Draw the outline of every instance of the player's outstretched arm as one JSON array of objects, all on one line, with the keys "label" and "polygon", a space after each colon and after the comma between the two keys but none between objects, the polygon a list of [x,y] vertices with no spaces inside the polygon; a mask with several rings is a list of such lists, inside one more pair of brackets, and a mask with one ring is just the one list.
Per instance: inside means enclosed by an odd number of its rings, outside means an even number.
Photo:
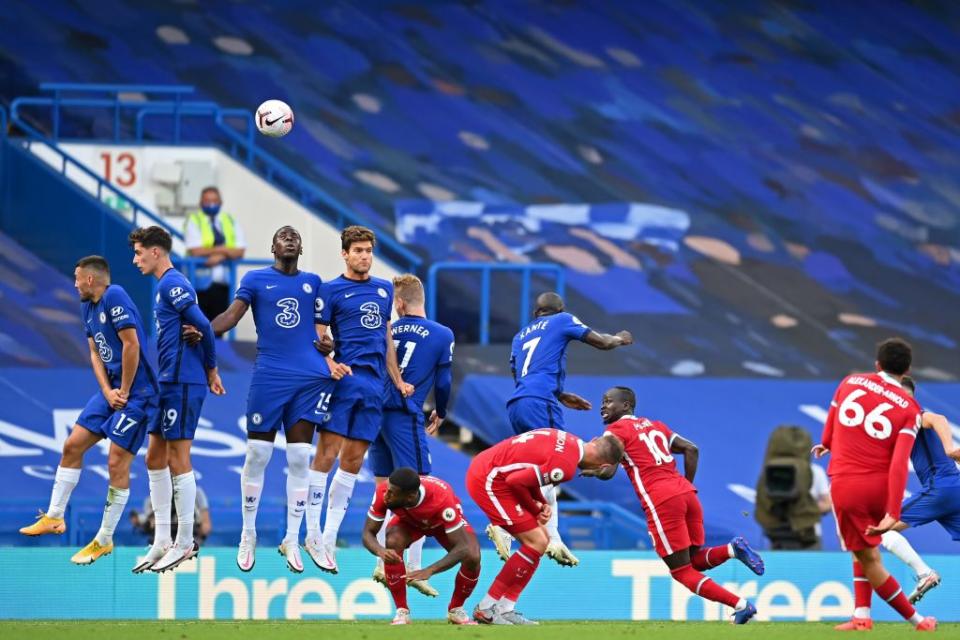
[{"label": "player's outstretched arm", "polygon": [[219,337],[236,327],[239,322],[248,310],[249,306],[245,301],[239,299],[235,299],[226,310],[214,318],[210,324],[215,336]]},{"label": "player's outstretched arm", "polygon": [[611,350],[618,347],[633,344],[633,339],[632,334],[628,331],[624,330],[614,334],[599,333],[591,329],[583,339],[585,343],[600,350]]},{"label": "player's outstretched arm", "polygon": [[586,399],[574,393],[564,391],[557,394],[557,400],[566,407],[576,410],[588,410],[592,409],[592,404]]},{"label": "player's outstretched arm", "polygon": [[951,430],[947,418],[943,415],[927,411],[922,414],[921,427],[933,430],[938,436],[948,456],[957,461],[960,461],[960,449],[954,446]]},{"label": "player's outstretched arm", "polygon": [[475,536],[467,532],[466,527],[462,526],[460,528],[446,534],[447,538],[454,546],[444,556],[434,563],[424,568],[407,574],[407,580],[425,580],[434,575],[446,571],[459,564],[473,551],[479,556],[479,545]]},{"label": "player's outstretched arm", "polygon": [[692,483],[695,477],[698,465],[699,455],[698,447],[693,443],[678,435],[674,434],[670,447],[671,452],[684,455],[684,474],[687,480]]}]

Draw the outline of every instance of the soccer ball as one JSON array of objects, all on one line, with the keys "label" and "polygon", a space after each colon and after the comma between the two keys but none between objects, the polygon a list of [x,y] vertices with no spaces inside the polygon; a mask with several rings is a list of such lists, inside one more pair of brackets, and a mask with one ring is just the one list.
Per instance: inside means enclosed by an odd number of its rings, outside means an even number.
[{"label": "soccer ball", "polygon": [[284,136],[292,130],[294,119],[294,115],[290,107],[283,101],[273,99],[263,102],[256,110],[256,125],[259,131],[266,136],[279,138]]}]

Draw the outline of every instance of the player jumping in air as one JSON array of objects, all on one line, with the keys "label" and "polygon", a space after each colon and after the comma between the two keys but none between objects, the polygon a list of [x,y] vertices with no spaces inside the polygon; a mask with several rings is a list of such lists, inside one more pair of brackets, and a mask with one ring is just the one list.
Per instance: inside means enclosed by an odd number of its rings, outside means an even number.
[{"label": "player jumping in air", "polygon": [[[337,360],[351,367],[352,374],[340,381],[330,407],[331,419],[321,425],[321,435],[310,473],[306,549],[312,560],[322,571],[338,573],[335,555],[337,536],[367,450],[380,432],[385,391],[388,380],[406,398],[413,394],[414,388],[402,380],[391,333],[390,316],[393,293],[392,282],[370,276],[375,240],[373,232],[363,227],[350,226],[341,233],[341,254],[345,263],[344,274],[324,284],[321,290],[319,329],[321,337],[330,327],[335,341]],[[327,501],[324,530],[320,532],[320,512],[329,473],[338,459],[339,467],[332,480]]]},{"label": "player jumping in air", "polygon": [[277,431],[283,427],[286,439],[287,477],[287,530],[279,549],[290,571],[301,574],[303,567],[299,544],[299,534],[308,498],[309,462],[316,426],[325,422],[336,380],[350,371],[321,354],[314,344],[321,303],[319,296],[321,278],[315,274],[298,270],[298,261],[302,251],[302,240],[296,229],[284,225],[273,235],[271,250],[275,258],[274,265],[245,273],[231,306],[212,321],[213,330],[219,335],[231,330],[251,307],[257,332],[257,355],[247,402],[247,452],[241,476],[243,507],[243,525],[236,563],[242,571],[250,571],[255,564],[256,520],[267,466],[272,456]]},{"label": "player jumping in air", "polygon": [[[557,293],[547,292],[538,296],[533,321],[521,330],[513,339],[510,360],[511,368],[515,382],[515,389],[507,404],[508,417],[516,434],[544,427],[563,429],[564,425],[562,405],[575,410],[590,410],[590,402],[575,394],[564,391],[567,344],[575,339],[601,350],[609,350],[634,343],[632,336],[627,330],[614,335],[597,333],[585,325],[576,317],[564,311],[564,301]],[[546,554],[562,566],[574,566],[580,562],[563,542],[559,533],[556,489],[552,486],[546,486],[543,493],[551,509],[551,518],[547,525],[550,541]],[[501,558],[506,561],[510,554],[510,538],[499,528],[491,526],[486,530]]]},{"label": "player jumping in air", "polygon": [[[693,482],[696,473],[699,453],[696,445],[671,431],[664,423],[635,416],[636,394],[628,387],[613,387],[604,393],[600,412],[608,434],[615,436],[623,445],[625,450],[622,465],[643,507],[656,552],[669,568],[672,578],[698,596],[730,606],[734,611],[733,620],[735,624],[745,624],[757,613],[754,605],[717,584],[700,572],[720,565],[732,558],[738,559],[757,575],[765,573],[763,560],[741,536],[724,545],[704,548],[703,512]],[[679,474],[672,453],[684,455],[684,475]]]},{"label": "player jumping in air", "polygon": [[79,259],[75,268],[75,285],[82,302],[81,315],[88,341],[92,368],[100,390],[89,400],[64,444],[61,460],[57,469],[48,510],[33,524],[20,529],[20,533],[31,536],[66,532],[64,513],[73,490],[78,484],[85,452],[105,437],[111,441],[108,457],[109,487],[101,526],[94,539],[70,559],[77,564],[90,564],[113,551],[112,537],[129,497],[130,466],[158,412],[158,386],[156,378],[143,353],[146,338],[137,308],[123,288],[110,282],[110,271],[107,261],[98,255]]},{"label": "player jumping in air", "polygon": [[509,557],[484,597],[474,610],[474,619],[483,624],[539,624],[525,617],[514,608],[521,593],[533,576],[549,544],[549,535],[545,527],[550,518],[552,510],[544,496],[543,488],[572,480],[579,468],[581,475],[607,480],[614,477],[623,453],[622,443],[613,437],[601,437],[585,442],[573,434],[555,429],[537,429],[507,439],[477,455],[471,463],[466,478],[467,489],[477,505],[483,510],[493,524],[504,529],[520,542],[520,548]]},{"label": "player jumping in air", "polygon": [[[378,485],[363,532],[363,545],[384,563],[387,587],[391,591],[397,610],[393,624],[410,624],[410,615],[406,593],[407,582],[411,580],[427,581],[431,576],[449,569],[459,564],[460,568],[455,578],[453,591],[448,607],[448,621],[453,624],[466,625],[476,624],[462,606],[474,590],[480,575],[480,548],[472,528],[463,516],[461,502],[447,483],[437,478],[425,475],[410,467],[400,467],[390,474],[388,481]],[[415,542],[426,537],[433,537],[448,553],[426,568],[413,571],[404,568],[403,552]],[[378,532],[386,528],[386,544],[378,540]],[[385,527],[383,525],[390,510],[394,514]]]},{"label": "player jumping in air", "polygon": [[[378,485],[384,483],[393,471],[402,467],[412,467],[422,476],[431,473],[431,463],[427,433],[435,434],[445,416],[451,388],[451,369],[454,347],[454,335],[450,329],[425,317],[423,284],[414,274],[404,274],[394,278],[394,306],[399,318],[391,327],[401,374],[416,390],[410,398],[404,398],[392,384],[387,384],[381,432],[370,446],[368,458]],[[421,554],[425,537],[421,537],[410,545],[408,569],[415,571],[421,568]],[[423,404],[431,388],[435,389],[436,407],[431,416],[429,426],[425,427]],[[413,581],[409,585],[432,598],[439,593],[427,582]],[[376,581],[387,584],[382,562],[378,562],[373,577]],[[385,543],[386,527],[380,529],[377,539],[382,547]]]},{"label": "player jumping in air", "polygon": [[902,387],[901,379],[910,369],[913,349],[903,339],[893,338],[878,344],[875,373],[851,374],[841,382],[833,397],[820,444],[814,445],[813,454],[817,457],[832,453],[828,471],[832,481],[831,492],[839,534],[844,549],[853,553],[855,612],[852,621],[836,626],[837,630],[863,630],[872,628],[869,610],[871,589],[920,631],[936,630],[936,620],[932,617],[923,617],[913,607],[895,579],[885,570],[878,547],[883,533],[893,528],[899,520],[908,471],[907,465],[921,422],[921,410],[911,395]]},{"label": "player jumping in air", "polygon": [[[225,392],[218,373],[214,337],[209,322],[199,308],[195,291],[185,276],[174,268],[169,256],[173,238],[162,227],[152,226],[133,231],[128,238],[134,253],[133,261],[142,274],[158,278],[154,311],[157,335],[160,418],[150,429],[146,460],[151,496],[156,522],[154,543],[144,558],[134,566],[133,573],[140,573],[148,569],[157,572],[170,570],[199,553],[199,548],[193,537],[196,480],[192,468],[190,452],[208,385],[211,392],[220,396]],[[202,336],[200,346],[190,346],[181,332],[184,323],[196,327]],[[176,541],[170,540],[171,502],[175,504],[178,516],[178,532]]]},{"label": "player jumping in air", "polygon": [[[927,592],[940,584],[941,576],[925,563],[900,532],[912,526],[921,526],[934,521],[939,522],[955,541],[960,541],[960,474],[956,462],[960,457],[960,450],[954,446],[949,423],[944,416],[924,410],[921,415],[921,426],[911,453],[913,467],[924,490],[903,502],[900,519],[891,529],[882,534],[882,546],[910,566],[917,576],[917,585],[908,598],[911,603],[919,601]],[[871,591],[856,583],[864,580],[855,580],[854,589],[858,596],[857,611],[853,625],[869,628]],[[901,386],[913,396],[916,383],[908,376],[902,376]]]}]

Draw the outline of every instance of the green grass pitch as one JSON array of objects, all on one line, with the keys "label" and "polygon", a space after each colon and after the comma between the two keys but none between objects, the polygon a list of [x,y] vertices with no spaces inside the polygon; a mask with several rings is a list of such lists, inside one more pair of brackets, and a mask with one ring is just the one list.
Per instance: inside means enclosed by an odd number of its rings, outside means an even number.
[{"label": "green grass pitch", "polygon": [[[423,639],[447,639],[522,638],[526,640],[582,640],[589,638],[615,640],[648,636],[657,640],[685,639],[760,638],[767,640],[796,640],[810,638],[837,638],[833,623],[754,622],[738,627],[720,622],[668,622],[544,621],[540,626],[517,628],[483,626],[457,627],[437,621],[420,621],[408,627],[392,627],[385,621],[342,622],[260,621],[226,622],[202,621],[180,622],[148,621],[34,621],[26,622],[4,621],[0,623],[0,638],[39,638],[109,640],[299,640],[312,637],[328,637],[336,640]],[[869,637],[873,640],[902,637],[913,630],[905,623],[877,623]],[[960,638],[960,623],[941,624],[938,633],[943,637]]]}]

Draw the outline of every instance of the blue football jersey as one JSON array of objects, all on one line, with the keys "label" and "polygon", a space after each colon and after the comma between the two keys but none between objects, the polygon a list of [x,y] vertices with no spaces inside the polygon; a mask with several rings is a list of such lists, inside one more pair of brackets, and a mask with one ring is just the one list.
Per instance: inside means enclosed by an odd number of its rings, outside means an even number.
[{"label": "blue football jersey", "polygon": [[328,377],[330,373],[324,356],[317,351],[313,344],[317,337],[315,324],[319,321],[321,279],[318,275],[303,271],[287,275],[272,266],[250,271],[244,275],[236,294],[236,298],[245,302],[251,307],[257,332],[257,354],[254,371],[283,376],[317,376]]},{"label": "blue football jersey", "polygon": [[122,342],[118,334],[123,329],[134,328],[140,345],[140,360],[131,390],[131,396],[143,393],[155,393],[158,389],[155,375],[148,362],[144,353],[146,337],[138,310],[125,290],[118,285],[109,285],[98,302],[87,301],[82,303],[81,312],[86,335],[94,340],[100,358],[104,365],[113,388],[119,388],[122,380]]},{"label": "blue football jersey", "polygon": [[386,377],[386,327],[390,319],[393,296],[392,282],[373,277],[363,281],[351,280],[342,275],[323,284],[321,291],[321,323],[330,326],[335,341],[336,361],[347,364],[353,368],[364,367],[378,377]]},{"label": "blue football jersey", "polygon": [[534,320],[520,331],[513,339],[510,359],[511,367],[515,381],[515,390],[510,399],[525,397],[534,397],[553,399],[564,388],[567,344],[572,340],[582,340],[592,330],[570,313],[561,312],[556,314],[542,316]]},{"label": "blue football jersey", "polygon": [[955,463],[946,453],[939,437],[933,429],[921,428],[918,432],[916,440],[911,452],[911,461],[918,478],[922,485],[927,488],[960,485],[960,471]]},{"label": "blue football jersey", "polygon": [[437,378],[438,370],[443,367],[450,367],[453,359],[454,343],[454,334],[448,327],[423,317],[403,316],[392,325],[391,331],[403,380],[415,386],[415,392],[409,399],[409,405],[390,381],[386,386],[388,398],[384,405],[385,409],[409,409],[413,411],[420,411],[429,392]]},{"label": "blue football jersey", "polygon": [[205,361],[210,364],[210,358],[215,356],[205,354],[204,349],[201,345],[189,346],[182,340],[182,324],[191,322],[187,319],[188,308],[197,304],[196,293],[189,281],[180,271],[170,268],[158,280],[154,311],[157,334],[157,346],[160,382],[183,384],[207,384]]}]

